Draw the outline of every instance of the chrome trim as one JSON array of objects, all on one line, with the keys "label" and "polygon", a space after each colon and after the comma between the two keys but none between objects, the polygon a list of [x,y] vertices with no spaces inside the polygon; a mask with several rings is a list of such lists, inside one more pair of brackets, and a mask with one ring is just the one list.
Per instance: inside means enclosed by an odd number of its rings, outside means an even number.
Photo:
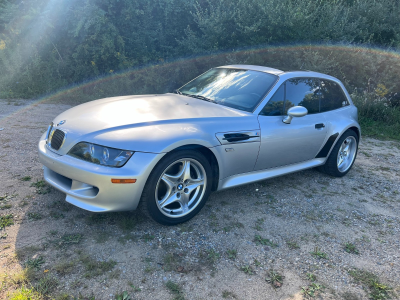
[{"label": "chrome trim", "polygon": [[46,135],[46,139],[45,137],[46,143],[47,144],[48,144],[50,132],[51,132],[54,126],[53,122],[51,122],[47,130]]}]

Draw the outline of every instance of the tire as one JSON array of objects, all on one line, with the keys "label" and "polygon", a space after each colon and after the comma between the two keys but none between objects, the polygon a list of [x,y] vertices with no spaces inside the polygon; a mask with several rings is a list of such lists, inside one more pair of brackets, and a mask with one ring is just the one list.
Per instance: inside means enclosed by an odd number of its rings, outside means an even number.
[{"label": "tire", "polygon": [[[347,130],[339,139],[332,150],[328,158],[323,166],[318,167],[318,170],[334,177],[343,177],[349,172],[353,165],[355,161],[357,155],[359,142],[357,134],[352,130]],[[346,145],[346,141],[349,146],[349,151],[342,151]],[[342,163],[340,165],[341,157],[343,157]],[[342,154],[346,152],[346,155]]]},{"label": "tire", "polygon": [[142,211],[157,222],[166,225],[174,225],[188,221],[196,215],[202,208],[210,195],[212,184],[211,180],[212,176],[212,170],[210,164],[204,155],[198,151],[190,150],[183,150],[170,153],[163,157],[150,174],[143,191],[141,201]]}]

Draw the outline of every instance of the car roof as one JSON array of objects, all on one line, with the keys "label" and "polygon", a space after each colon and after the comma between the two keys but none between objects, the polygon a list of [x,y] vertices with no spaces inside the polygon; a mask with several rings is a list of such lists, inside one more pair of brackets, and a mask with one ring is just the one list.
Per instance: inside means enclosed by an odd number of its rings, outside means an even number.
[{"label": "car roof", "polygon": [[226,68],[241,69],[258,71],[280,76],[285,75],[289,75],[287,76],[283,76],[288,78],[291,77],[313,77],[324,78],[333,80],[338,81],[338,79],[326,74],[316,72],[307,70],[293,70],[285,71],[273,68],[266,67],[262,66],[250,65],[242,65],[238,64],[240,65],[231,65],[221,66],[217,68]]},{"label": "car roof", "polygon": [[259,71],[276,75],[284,73],[284,71],[277,69],[262,66],[250,65],[228,65],[224,66],[221,66],[217,68],[226,68],[239,69],[243,69],[250,70]]}]

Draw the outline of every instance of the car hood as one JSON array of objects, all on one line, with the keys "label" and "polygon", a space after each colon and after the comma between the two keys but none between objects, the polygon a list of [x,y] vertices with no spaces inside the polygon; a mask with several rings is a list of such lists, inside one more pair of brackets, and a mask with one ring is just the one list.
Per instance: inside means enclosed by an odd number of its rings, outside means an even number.
[{"label": "car hood", "polygon": [[160,95],[151,95],[129,96],[107,98],[93,101],[76,106],[60,114],[53,122],[57,125],[60,121],[65,120],[65,125],[61,126],[70,132],[85,134],[91,132],[123,126],[135,125],[139,124],[148,125],[170,120],[222,117],[232,117],[244,115],[248,115],[248,113],[237,110],[224,106],[185,96],[176,94],[164,94]]},{"label": "car hood", "polygon": [[[157,95],[125,96],[101,99],[76,106],[62,113],[54,119],[53,123],[57,124],[64,120],[65,123],[56,127],[66,132],[66,140],[59,153],[64,154],[75,144],[80,141],[85,141],[122,149],[141,151],[150,151],[152,146],[148,143],[154,140],[158,142],[162,140],[181,139],[199,133],[198,124],[209,127],[206,131],[215,137],[210,128],[215,128],[216,124],[227,123],[239,124],[246,125],[245,119],[252,118],[251,127],[257,127],[256,118],[253,114],[213,103],[177,94],[163,94]],[[243,123],[237,122],[234,118],[239,118]]]}]

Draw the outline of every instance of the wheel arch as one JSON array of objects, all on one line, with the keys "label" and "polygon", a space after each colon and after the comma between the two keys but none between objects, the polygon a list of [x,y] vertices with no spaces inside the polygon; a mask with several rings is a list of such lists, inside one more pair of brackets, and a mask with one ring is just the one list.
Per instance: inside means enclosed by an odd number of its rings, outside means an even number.
[{"label": "wheel arch", "polygon": [[[355,132],[357,136],[358,140],[358,144],[359,143],[361,136],[360,128],[356,126],[352,125],[354,126],[349,126],[340,132],[335,133],[330,136],[316,156],[316,158],[321,158],[323,157],[327,159],[331,153],[337,142],[347,131],[351,130]],[[329,140],[329,139],[333,138],[333,142],[328,146]],[[324,149],[327,145],[328,149]]]},{"label": "wheel arch", "polygon": [[208,148],[202,145],[196,144],[186,144],[188,145],[183,145],[172,150],[168,153],[171,153],[183,150],[193,150],[201,152],[207,159],[209,161],[212,171],[212,191],[216,191],[218,187],[219,179],[219,164],[217,159],[214,153]]},{"label": "wheel arch", "polygon": [[351,130],[352,130],[357,134],[358,140],[359,141],[360,141],[361,135],[360,129],[358,127],[354,126],[353,126],[351,127],[350,127],[343,131],[344,132],[340,135],[343,135],[346,131]]}]

